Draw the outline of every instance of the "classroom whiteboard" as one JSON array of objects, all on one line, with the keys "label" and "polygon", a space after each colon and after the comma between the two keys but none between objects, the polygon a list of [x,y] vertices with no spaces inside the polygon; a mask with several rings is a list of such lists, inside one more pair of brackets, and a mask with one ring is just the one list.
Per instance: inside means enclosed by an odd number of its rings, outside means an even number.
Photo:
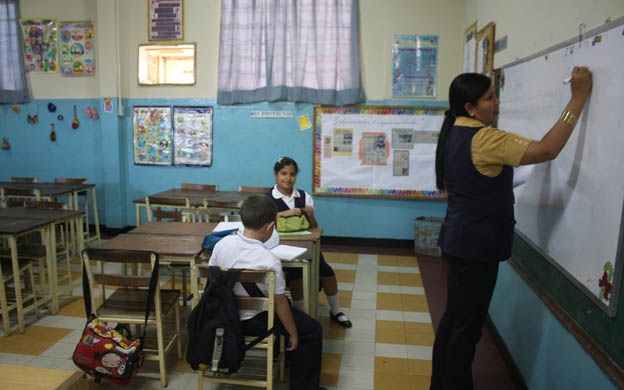
[{"label": "classroom whiteboard", "polygon": [[500,82],[500,114],[498,127],[539,140],[552,127],[570,98],[570,87],[562,82],[576,65],[585,65],[593,72],[593,88],[592,93],[573,133],[566,146],[555,160],[534,166],[526,183],[515,190],[517,231],[525,237],[597,304],[611,315],[615,315],[622,270],[622,222],[624,198],[624,69],[624,18],[585,34],[581,39],[572,39],[536,55],[503,67]]},{"label": "classroom whiteboard", "polygon": [[313,195],[336,196],[392,198],[444,199],[443,195],[435,188],[435,154],[438,136],[444,117],[444,107],[411,107],[365,106],[337,107],[315,106],[314,120],[315,124]]}]

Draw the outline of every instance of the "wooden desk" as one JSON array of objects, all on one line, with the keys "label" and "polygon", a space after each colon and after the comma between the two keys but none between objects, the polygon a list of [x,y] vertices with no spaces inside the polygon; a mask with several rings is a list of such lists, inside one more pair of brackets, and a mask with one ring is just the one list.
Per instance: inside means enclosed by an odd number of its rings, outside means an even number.
[{"label": "wooden desk", "polygon": [[[188,190],[190,189],[173,188],[169,190],[149,195],[163,199],[170,198],[181,199],[188,198],[190,203],[191,207],[210,207],[230,209],[233,211],[238,211],[244,200],[253,195],[258,195],[258,193],[230,191]],[[145,207],[145,197],[133,200],[136,210],[136,223],[138,227],[141,223],[140,216],[140,207]],[[179,205],[169,205],[165,203],[167,202],[150,205],[160,207],[179,207]]]},{"label": "wooden desk", "polygon": [[[97,240],[99,244],[101,241],[100,234],[99,219],[97,211],[97,204],[95,190],[95,184],[60,183],[46,182],[31,183],[13,182],[0,181],[0,188],[13,189],[27,189],[31,190],[35,189],[39,190],[42,198],[55,199],[66,196],[68,197],[68,204],[70,209],[78,211],[78,192],[91,191],[92,197],[92,202],[94,221],[96,232],[95,236],[91,237],[87,241]],[[88,220],[87,222],[87,230],[88,228]]]},{"label": "wooden desk", "polygon": [[100,386],[91,386],[87,381],[82,379],[83,372],[74,370],[60,370],[32,367],[8,365],[0,365],[0,376],[2,379],[2,389],[9,390],[21,390],[25,389],[34,390],[65,390],[94,389]]},{"label": "wooden desk", "polygon": [[158,254],[161,266],[174,263],[187,265],[190,269],[191,288],[193,293],[192,307],[193,307],[199,302],[197,270],[195,266],[195,259],[202,249],[203,236],[188,236],[156,234],[133,234],[120,234],[101,246],[102,249],[125,250],[133,250],[152,251]]},{"label": "wooden desk", "polygon": [[217,226],[217,223],[195,223],[173,222],[151,221],[136,227],[128,232],[130,234],[154,234],[178,236],[201,236],[202,238],[209,234],[213,233],[214,228]]}]

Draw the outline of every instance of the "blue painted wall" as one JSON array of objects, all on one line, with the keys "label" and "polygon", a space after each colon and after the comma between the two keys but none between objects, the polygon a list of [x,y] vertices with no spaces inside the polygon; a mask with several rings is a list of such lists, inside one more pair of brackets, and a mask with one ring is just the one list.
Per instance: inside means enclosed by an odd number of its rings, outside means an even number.
[{"label": "blue painted wall", "polygon": [[[285,155],[293,157],[299,164],[298,187],[310,192],[312,188],[312,129],[299,131],[297,117],[305,114],[313,120],[313,106],[309,104],[281,103],[264,103],[234,106],[218,106],[213,99],[124,99],[125,114],[122,118],[117,115],[117,104],[113,113],[103,113],[103,99],[77,99],[73,100],[52,100],[58,106],[57,113],[48,113],[46,108],[48,101],[36,100],[22,107],[22,113],[16,114],[5,106],[6,121],[2,123],[1,137],[6,137],[11,144],[11,150],[0,153],[0,180],[8,180],[10,176],[37,176],[43,181],[50,181],[57,177],[85,177],[96,184],[100,219],[100,223],[112,228],[134,225],[136,221],[133,200],[161,191],[177,187],[183,182],[217,184],[224,190],[236,190],[239,185],[269,186],[274,183],[272,167],[278,158]],[[132,145],[133,140],[132,107],[141,105],[207,105],[215,107],[213,119],[213,163],[211,167],[170,167],[134,165]],[[327,236],[403,239],[413,239],[413,220],[419,216],[442,216],[446,202],[406,200],[315,197],[317,217]],[[252,110],[288,110],[294,113],[293,118],[279,119],[249,117]],[[368,104],[441,105],[445,102],[373,101]],[[84,110],[86,105],[98,106],[100,120],[87,119]],[[78,106],[78,116],[81,122],[78,130],[70,129],[74,103]],[[27,111],[34,113],[39,105],[39,125],[26,124]],[[56,122],[57,141],[53,144],[49,139],[49,122]],[[61,123],[54,118],[60,112],[66,117]]]}]

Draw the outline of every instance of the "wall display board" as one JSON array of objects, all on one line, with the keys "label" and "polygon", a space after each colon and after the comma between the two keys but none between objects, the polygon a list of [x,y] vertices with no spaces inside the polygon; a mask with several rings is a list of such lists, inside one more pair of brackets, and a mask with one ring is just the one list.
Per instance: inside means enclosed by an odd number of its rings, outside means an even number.
[{"label": "wall display board", "polygon": [[438,47],[438,36],[434,35],[394,35],[393,54],[393,72],[392,93],[394,97],[411,97],[432,98],[436,98],[436,91]]},{"label": "wall display board", "polygon": [[484,74],[491,78],[493,77],[494,52],[495,34],[495,27],[494,22],[491,22],[478,32],[477,37],[477,68],[476,72],[479,73]]},{"label": "wall display board", "polygon": [[573,39],[530,57],[503,67],[500,79],[500,110],[499,127],[538,140],[551,128],[570,98],[570,87],[562,82],[576,65],[586,65],[593,73],[593,90],[582,115],[566,146],[555,160],[534,166],[526,184],[516,188],[516,231],[531,242],[554,266],[594,302],[611,316],[615,315],[622,271],[624,180],[621,169],[624,165],[624,114],[621,99],[624,82],[622,67],[624,60],[624,17],[618,21],[589,32],[580,39]]},{"label": "wall display board", "polygon": [[57,21],[53,18],[35,18],[29,19],[24,18],[20,19],[24,50],[24,58],[26,71],[33,72],[54,73],[58,72],[58,50]]},{"label": "wall display board", "polygon": [[210,166],[212,162],[212,142],[213,138],[212,129],[212,117],[213,111],[212,107],[174,107],[173,120],[174,127],[173,131],[174,143],[174,165],[183,165]]},{"label": "wall display board", "polygon": [[149,41],[184,41],[184,25],[183,10],[184,0],[147,0],[148,4],[148,33]]},{"label": "wall display board", "polygon": [[172,165],[172,138],[171,107],[134,106],[133,111],[133,127],[134,163],[138,165]]},{"label": "wall display board", "polygon": [[471,73],[476,72],[476,68],[477,42],[477,20],[465,30],[464,37],[464,52],[463,73]]},{"label": "wall display board", "polygon": [[94,27],[92,21],[62,21],[59,23],[60,45],[60,60],[61,74],[68,77],[85,76],[93,76],[95,71]]},{"label": "wall display board", "polygon": [[315,106],[314,113],[314,165],[313,194],[321,196],[335,196],[424,199],[444,199],[443,195],[435,188],[435,153],[438,135],[443,121],[445,107],[406,107],[372,106],[333,107]]}]

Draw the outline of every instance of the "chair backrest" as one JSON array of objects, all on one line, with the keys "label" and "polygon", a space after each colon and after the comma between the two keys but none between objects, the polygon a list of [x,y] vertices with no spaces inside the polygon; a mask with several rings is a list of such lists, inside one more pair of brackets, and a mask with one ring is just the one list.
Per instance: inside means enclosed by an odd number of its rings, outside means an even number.
[{"label": "chair backrest", "polygon": [[66,209],[68,204],[60,202],[42,201],[25,200],[23,203],[24,206],[28,208],[49,209]]},{"label": "chair backrest", "polygon": [[[123,287],[130,288],[149,287],[151,273],[158,257],[156,253],[148,251],[138,251],[112,250],[92,248],[88,248],[83,251],[82,255],[89,282],[89,287],[93,292],[95,283],[99,284],[101,288],[101,297],[105,297],[105,286]],[[141,275],[141,267],[139,267],[139,276],[123,275],[121,267],[106,266],[109,263],[141,265],[149,264],[150,275]],[[91,306],[94,311],[96,307],[94,294],[91,294]],[[96,272],[92,269],[93,262],[97,262]],[[155,290],[159,293],[158,282]],[[116,268],[112,272],[111,268]]]},{"label": "chair backrest", "polygon": [[10,177],[10,181],[12,182],[29,183],[37,183],[39,182],[39,178],[35,177]]},{"label": "chair backrest", "polygon": [[[145,200],[147,212],[147,218],[150,223],[153,220],[162,221],[163,219],[167,219],[175,221],[182,221],[182,214],[179,208],[190,208],[190,202],[188,198],[159,197],[153,196],[146,196]],[[162,210],[163,207],[174,210]]]},{"label": "chair backrest", "polygon": [[31,189],[9,188],[3,188],[0,192],[1,199],[10,198],[34,198],[37,200],[41,200],[41,194],[39,189]]},{"label": "chair backrest", "polygon": [[230,221],[231,213],[230,209],[210,208],[185,208],[180,210],[182,214],[182,222],[192,222],[205,223],[226,221]]},{"label": "chair backrest", "polygon": [[62,184],[86,184],[88,183],[88,179],[84,178],[55,178],[53,183]]},{"label": "chair backrest", "polygon": [[245,192],[256,193],[265,194],[270,191],[274,187],[267,187],[247,186],[239,186],[238,189],[239,192]]},{"label": "chair backrest", "polygon": [[181,189],[196,190],[217,191],[218,191],[218,185],[206,184],[198,184],[186,183],[182,183],[181,185]]}]

